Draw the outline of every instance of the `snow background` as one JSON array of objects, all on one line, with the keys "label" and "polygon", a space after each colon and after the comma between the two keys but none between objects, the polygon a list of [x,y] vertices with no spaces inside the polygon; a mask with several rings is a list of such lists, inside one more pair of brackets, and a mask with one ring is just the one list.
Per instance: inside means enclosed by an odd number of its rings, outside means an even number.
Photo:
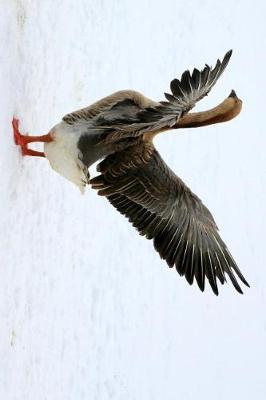
[{"label": "snow background", "polygon": [[[0,90],[1,96],[0,197],[0,398],[7,400],[74,400],[86,399],[147,400],[255,398],[259,400],[266,397],[265,233],[266,229],[265,148],[265,26],[266,4],[262,1],[148,1],[0,0]],[[221,288],[218,299],[208,289],[203,295],[195,286],[191,287],[163,262],[153,250],[151,242],[139,237],[133,228],[105,200],[88,188],[83,198],[75,187],[51,170],[45,159],[22,158],[12,139],[11,121],[14,114],[20,119],[22,131],[43,135],[66,114],[117,90],[132,88],[160,101],[172,78],[180,76],[184,69],[212,64],[230,48],[235,50],[225,73],[209,97],[200,103],[199,110],[213,106],[225,98],[233,87],[244,102],[241,115],[229,123],[190,131],[173,131],[158,138],[156,144],[167,162],[203,200],[215,217],[223,237],[251,286],[242,297],[229,284]]]}]

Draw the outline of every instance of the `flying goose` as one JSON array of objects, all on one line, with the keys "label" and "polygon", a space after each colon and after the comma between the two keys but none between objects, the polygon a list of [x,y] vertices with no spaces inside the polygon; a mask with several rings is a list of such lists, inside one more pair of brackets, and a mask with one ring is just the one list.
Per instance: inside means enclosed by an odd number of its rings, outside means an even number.
[{"label": "flying goose", "polygon": [[[191,74],[187,69],[179,80],[175,79],[170,83],[171,94],[165,93],[166,101],[156,102],[133,90],[119,91],[98,101],[90,106],[68,114],[44,136],[22,135],[19,131],[19,121],[13,118],[13,128],[15,143],[21,146],[22,155],[47,157],[53,169],[75,184],[83,191],[86,184],[97,190],[99,195],[104,196],[121,214],[125,215],[142,236],[153,240],[154,248],[170,267],[175,267],[179,274],[185,277],[190,285],[195,278],[201,291],[205,288],[206,277],[214,293],[218,295],[217,279],[223,285],[228,275],[237,292],[242,293],[238,280],[249,286],[218,233],[218,228],[211,214],[201,201],[165,163],[153,144],[153,139],[157,134],[170,129],[193,128],[231,120],[240,113],[242,102],[233,90],[227,98],[217,106],[204,112],[189,113],[196,103],[209,93],[226,67],[232,54],[231,49],[225,55],[222,61],[218,59],[214,68],[207,65],[200,71],[195,68]],[[28,148],[28,144],[38,141],[44,143],[44,153]],[[90,180],[88,169],[91,165],[101,159],[97,166],[98,176]]]}]

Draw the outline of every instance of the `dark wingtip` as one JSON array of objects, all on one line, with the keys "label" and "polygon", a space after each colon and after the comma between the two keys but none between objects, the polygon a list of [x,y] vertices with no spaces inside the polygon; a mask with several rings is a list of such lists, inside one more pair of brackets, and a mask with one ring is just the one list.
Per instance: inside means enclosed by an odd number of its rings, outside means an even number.
[{"label": "dark wingtip", "polygon": [[227,51],[224,57],[224,62],[226,59],[226,63],[228,63],[228,62],[231,57],[233,50],[231,49],[228,51]]},{"label": "dark wingtip", "polygon": [[231,57],[233,51],[232,49],[228,51],[224,56],[224,57],[222,61],[223,70],[225,69]]},{"label": "dark wingtip", "polygon": [[241,281],[248,287],[250,288],[250,284],[246,281],[244,277],[242,277]]}]

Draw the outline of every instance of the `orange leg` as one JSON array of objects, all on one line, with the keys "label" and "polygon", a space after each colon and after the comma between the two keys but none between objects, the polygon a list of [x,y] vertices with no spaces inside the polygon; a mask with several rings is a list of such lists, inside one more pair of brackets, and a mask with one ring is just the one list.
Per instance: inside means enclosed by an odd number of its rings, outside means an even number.
[{"label": "orange leg", "polygon": [[13,118],[12,122],[14,139],[15,143],[21,147],[22,155],[36,156],[45,157],[45,154],[42,152],[33,150],[28,148],[28,144],[34,142],[50,142],[53,140],[50,134],[48,134],[40,136],[34,136],[22,135],[19,130],[19,123],[18,119]]}]

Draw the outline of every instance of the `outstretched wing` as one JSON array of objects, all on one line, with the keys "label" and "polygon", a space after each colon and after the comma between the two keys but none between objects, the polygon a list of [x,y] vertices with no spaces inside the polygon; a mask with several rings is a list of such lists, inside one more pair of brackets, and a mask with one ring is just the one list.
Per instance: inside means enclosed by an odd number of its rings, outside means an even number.
[{"label": "outstretched wing", "polygon": [[108,143],[116,142],[129,137],[136,137],[148,132],[154,132],[159,131],[163,128],[170,128],[174,126],[182,116],[194,107],[197,102],[207,95],[227,66],[233,50],[229,50],[225,55],[222,61],[218,59],[214,68],[206,65],[202,71],[194,69],[191,75],[187,69],[182,75],[181,80],[175,79],[171,82],[170,86],[172,94],[165,93],[166,101],[156,102],[146,97],[137,91],[127,90],[119,91],[98,101],[90,106],[73,112],[64,116],[63,121],[70,125],[81,123],[87,125],[87,129],[99,130],[99,132],[104,132],[102,138],[103,142]]},{"label": "outstretched wing", "polygon": [[146,132],[154,132],[159,131],[163,128],[171,128],[178,122],[179,118],[190,111],[194,107],[196,103],[209,93],[211,89],[215,84],[225,69],[232,54],[232,49],[225,54],[222,62],[218,59],[214,68],[211,67],[206,64],[203,70],[200,71],[194,67],[192,74],[187,69],[182,75],[180,80],[176,79],[172,80],[170,84],[171,94],[165,93],[167,101],[163,101],[155,105],[151,105],[140,111],[135,116],[135,121],[132,121],[128,124],[113,126],[116,131],[107,136],[106,142],[110,142],[118,140],[122,138],[139,136]]},{"label": "outstretched wing", "polygon": [[211,214],[201,201],[167,166],[151,143],[142,142],[125,150],[108,156],[98,165],[97,170],[102,173],[90,181],[92,188],[97,189],[99,195],[106,196],[109,201],[121,214],[125,215],[141,235],[153,240],[155,249],[171,268],[175,266],[180,275],[184,275],[191,285],[195,277],[199,287],[203,292],[205,285],[206,276],[214,293],[218,295],[217,277],[222,284],[226,281],[226,275],[228,275],[236,290],[242,294],[236,275],[245,285],[249,286],[236,264],[218,233],[218,229]]}]

